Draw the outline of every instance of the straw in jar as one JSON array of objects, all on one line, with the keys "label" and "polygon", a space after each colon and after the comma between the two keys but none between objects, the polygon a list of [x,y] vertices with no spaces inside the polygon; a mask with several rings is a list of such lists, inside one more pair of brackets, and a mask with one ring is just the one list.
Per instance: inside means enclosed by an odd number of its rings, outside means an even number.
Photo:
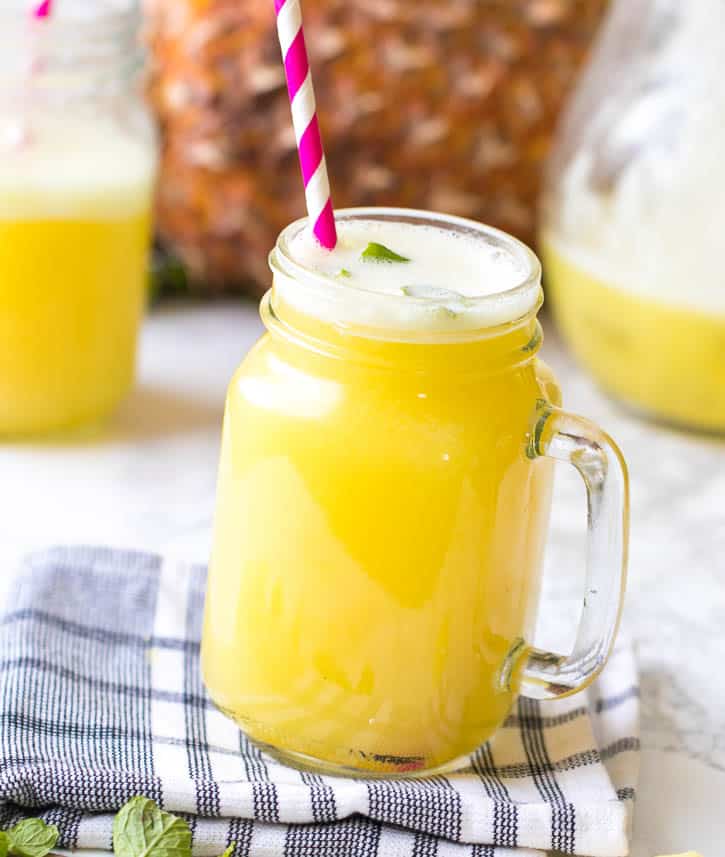
[{"label": "straw in jar", "polygon": [[316,104],[304,35],[300,4],[299,0],[275,0],[278,33],[284,64],[293,121],[305,191],[307,210],[313,231],[321,245],[331,250],[336,246],[337,237],[328,176],[316,108]]}]

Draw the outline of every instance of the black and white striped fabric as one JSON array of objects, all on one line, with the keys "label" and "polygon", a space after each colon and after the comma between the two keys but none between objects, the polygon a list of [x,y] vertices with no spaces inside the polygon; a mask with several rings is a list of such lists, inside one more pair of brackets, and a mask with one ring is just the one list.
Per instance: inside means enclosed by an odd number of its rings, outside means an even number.
[{"label": "black and white striped fabric", "polygon": [[236,842],[236,857],[533,857],[543,850],[606,857],[625,856],[638,759],[638,687],[631,651],[619,650],[602,677],[587,693],[549,704],[522,699],[495,738],[471,757],[469,766],[452,776],[392,781],[346,779],[301,773],[267,759],[207,700],[199,673],[199,639],[206,569],[142,553],[78,547],[53,549],[30,557],[12,587],[0,625],[0,827],[27,815],[39,815],[59,826],[65,848],[111,848],[112,814],[132,795],[145,794],[170,811],[188,815],[193,830],[195,855],[219,855],[228,842]]}]

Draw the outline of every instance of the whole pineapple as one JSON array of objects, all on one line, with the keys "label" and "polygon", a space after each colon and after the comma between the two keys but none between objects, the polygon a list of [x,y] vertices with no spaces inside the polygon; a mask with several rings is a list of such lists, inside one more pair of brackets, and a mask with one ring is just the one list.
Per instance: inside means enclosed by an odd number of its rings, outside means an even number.
[{"label": "whole pineapple", "polygon": [[[335,205],[398,205],[434,209],[481,219],[532,242],[539,182],[555,119],[605,8],[606,0],[310,0],[304,1],[305,28]],[[164,146],[158,205],[158,228],[161,241],[182,259],[192,278],[210,290],[264,291],[269,279],[266,257],[283,225],[304,214],[304,200],[271,0],[145,0],[148,39],[152,56],[150,95],[160,121]]]}]

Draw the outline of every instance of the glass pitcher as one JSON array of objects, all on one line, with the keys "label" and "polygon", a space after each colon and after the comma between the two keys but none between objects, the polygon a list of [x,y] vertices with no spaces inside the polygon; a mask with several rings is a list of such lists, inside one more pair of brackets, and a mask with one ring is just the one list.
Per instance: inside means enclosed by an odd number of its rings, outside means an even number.
[{"label": "glass pitcher", "polygon": [[722,58],[722,34],[725,30],[725,4],[718,0],[683,3],[672,0],[619,0],[614,5],[559,132],[546,183],[541,234],[546,285],[561,331],[579,359],[607,391],[642,410],[666,421],[705,430],[725,431],[725,271],[721,261],[725,228],[725,81]]}]

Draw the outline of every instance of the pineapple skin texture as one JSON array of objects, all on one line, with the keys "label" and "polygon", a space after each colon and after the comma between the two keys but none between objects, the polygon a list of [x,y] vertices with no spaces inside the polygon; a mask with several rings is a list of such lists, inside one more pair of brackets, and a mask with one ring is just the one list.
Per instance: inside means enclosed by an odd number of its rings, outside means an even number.
[{"label": "pineapple skin texture", "polygon": [[[571,87],[607,5],[605,0],[368,0],[304,0],[305,29],[335,206],[396,205],[433,209],[489,222],[533,243],[540,180],[558,112]],[[281,228],[306,212],[272,5],[251,0],[144,0],[145,26],[151,59],[148,93],[160,123],[163,151],[157,210],[158,233],[163,244],[181,258],[191,276],[205,290],[263,292],[269,281],[266,258]]]}]

